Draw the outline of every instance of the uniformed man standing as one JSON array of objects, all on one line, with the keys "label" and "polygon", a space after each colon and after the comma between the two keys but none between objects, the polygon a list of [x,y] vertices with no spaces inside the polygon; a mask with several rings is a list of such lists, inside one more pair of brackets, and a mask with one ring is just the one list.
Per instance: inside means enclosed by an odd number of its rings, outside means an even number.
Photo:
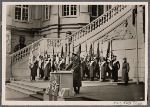
[{"label": "uniformed man standing", "polygon": [[51,61],[49,55],[47,55],[47,58],[45,55],[44,66],[44,78],[45,76],[44,80],[48,80],[49,74],[51,71],[51,62],[50,64]]},{"label": "uniformed man standing", "polygon": [[125,81],[125,85],[128,85],[129,78],[128,73],[130,69],[129,63],[127,62],[127,58],[123,58],[124,61],[122,65],[122,80]]},{"label": "uniformed man standing", "polygon": [[71,54],[73,55],[73,60],[71,64],[68,64],[70,65],[66,67],[66,70],[73,70],[73,84],[74,90],[76,94],[79,94],[81,85],[82,85],[81,82],[81,77],[80,64],[81,63],[80,60],[79,56],[75,53]]},{"label": "uniformed man standing", "polygon": [[33,81],[35,81],[35,77],[37,76],[38,62],[39,61],[37,61],[35,56],[33,56],[33,66],[31,66],[33,67],[29,66],[31,70],[31,76]]},{"label": "uniformed man standing", "polygon": [[117,62],[117,56],[114,55],[113,58],[112,71],[112,76],[114,80],[114,82],[117,82],[118,80],[118,71],[120,68],[120,64],[118,60]]}]

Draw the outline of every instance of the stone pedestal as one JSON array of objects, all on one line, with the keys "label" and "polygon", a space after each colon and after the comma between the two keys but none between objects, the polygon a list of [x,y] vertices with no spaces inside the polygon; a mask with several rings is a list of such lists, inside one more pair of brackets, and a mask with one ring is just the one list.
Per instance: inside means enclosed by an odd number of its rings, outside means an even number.
[{"label": "stone pedestal", "polygon": [[72,96],[73,94],[73,72],[71,71],[59,71],[57,72],[51,72],[50,76],[51,74],[51,77],[55,75],[59,76],[60,80],[59,78],[59,93],[61,93],[62,89],[66,89],[67,88],[68,89],[70,94],[68,94]]}]

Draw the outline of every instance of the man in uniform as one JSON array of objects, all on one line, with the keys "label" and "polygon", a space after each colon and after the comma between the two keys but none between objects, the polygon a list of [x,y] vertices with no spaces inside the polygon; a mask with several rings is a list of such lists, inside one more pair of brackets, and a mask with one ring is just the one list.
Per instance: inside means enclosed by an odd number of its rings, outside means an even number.
[{"label": "man in uniform", "polygon": [[120,64],[118,60],[117,62],[117,56],[114,55],[113,59],[112,70],[112,76],[114,80],[114,82],[117,82],[118,80],[118,71],[120,68]]},{"label": "man in uniform", "polygon": [[67,70],[73,70],[73,84],[74,90],[76,94],[79,94],[81,85],[82,85],[81,82],[81,77],[80,64],[81,63],[80,60],[79,56],[75,53],[71,54],[73,55],[73,59],[72,63],[67,66],[66,69]]},{"label": "man in uniform", "polygon": [[124,61],[122,65],[122,80],[125,81],[125,85],[128,85],[129,78],[128,73],[130,69],[129,63],[127,62],[127,58],[123,58]]},{"label": "man in uniform", "polygon": [[45,76],[44,80],[48,80],[49,74],[51,71],[51,65],[50,61],[51,63],[50,56],[48,54],[46,58],[45,56],[44,65],[44,78]]},{"label": "man in uniform", "polygon": [[91,81],[94,81],[94,78],[96,74],[96,57],[94,57],[91,62],[90,65],[90,75]]},{"label": "man in uniform", "polygon": [[32,66],[28,66],[30,67],[32,80],[35,81],[35,77],[37,76],[38,62],[39,61],[37,61],[35,56],[33,56],[33,65]]}]

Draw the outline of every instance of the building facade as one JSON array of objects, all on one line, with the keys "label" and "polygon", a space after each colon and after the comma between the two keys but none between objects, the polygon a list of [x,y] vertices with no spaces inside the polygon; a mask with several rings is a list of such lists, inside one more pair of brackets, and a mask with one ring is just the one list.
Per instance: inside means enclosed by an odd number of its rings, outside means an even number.
[{"label": "building facade", "polygon": [[[7,8],[6,20],[7,20],[6,24],[7,48],[7,54],[8,56],[13,53],[14,48],[19,42],[19,36],[24,35],[26,39],[25,44],[28,45],[42,38],[46,38],[41,44],[45,47],[52,44],[47,39],[57,38],[65,39],[67,35],[66,33],[69,31],[73,34],[71,37],[72,39],[70,44],[66,42],[68,46],[67,45],[68,50],[71,49],[69,53],[74,51],[78,49],[79,44],[81,44],[81,57],[86,51],[85,45],[87,44],[87,50],[88,52],[91,44],[93,48],[93,53],[96,54],[97,44],[100,43],[100,47],[103,52],[103,56],[105,57],[108,46],[108,40],[113,39],[112,45],[112,49],[113,53],[117,56],[120,63],[122,66],[122,60],[125,56],[127,58],[131,68],[129,74],[129,78],[135,81],[139,80],[145,82],[145,6],[137,6],[131,5],[133,6],[127,5],[128,6],[120,5],[117,6],[113,5],[8,5]],[[29,69],[27,63],[27,57],[19,63],[13,66],[13,70],[9,69],[12,65],[8,63],[6,68],[8,69],[6,74],[8,74],[13,71],[13,76],[20,79],[25,75],[29,78]],[[119,73],[119,77],[123,76],[122,75],[122,71],[120,68]],[[13,56],[12,58],[18,57],[22,52]],[[13,59],[7,58],[7,62],[8,62]],[[49,48],[49,52],[52,52],[52,48]],[[22,70],[20,73],[20,68],[24,68]],[[66,48],[64,45],[64,50]],[[38,53],[37,51],[34,53]]]},{"label": "building facade", "polygon": [[43,37],[52,38],[61,38],[65,39],[66,37],[66,32],[70,31],[73,33],[89,23],[113,7],[114,6],[108,5],[11,5],[7,6],[7,20],[6,24],[7,28],[7,35],[10,35],[7,37],[9,40],[9,49],[7,53],[13,53],[14,47],[18,44],[20,35],[24,35],[26,39],[25,44],[28,45],[37,40]]}]

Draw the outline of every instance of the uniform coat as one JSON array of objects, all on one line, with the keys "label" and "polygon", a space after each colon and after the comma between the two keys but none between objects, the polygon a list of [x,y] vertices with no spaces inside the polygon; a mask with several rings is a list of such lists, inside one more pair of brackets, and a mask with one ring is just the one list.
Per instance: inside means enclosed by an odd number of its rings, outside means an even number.
[{"label": "uniform coat", "polygon": [[42,62],[39,68],[39,74],[41,77],[42,79],[44,76],[44,69],[43,65],[44,67],[44,62]]},{"label": "uniform coat", "polygon": [[106,78],[107,66],[107,62],[103,62],[101,65],[101,79],[105,79]]},{"label": "uniform coat", "polygon": [[95,76],[96,72],[95,74],[96,70],[96,62],[94,61],[93,60],[90,64],[90,78],[96,77]]},{"label": "uniform coat", "polygon": [[81,75],[80,66],[80,62],[79,58],[77,58],[73,60],[72,63],[67,66],[66,70],[74,70],[73,75],[73,87],[81,87],[82,86],[81,81]]},{"label": "uniform coat", "polygon": [[119,80],[118,79],[118,70],[120,69],[120,65],[119,61],[115,61],[113,62],[112,71],[112,76],[115,81]]},{"label": "uniform coat", "polygon": [[122,80],[125,81],[129,81],[128,73],[130,69],[129,63],[128,62],[124,62],[122,65]]},{"label": "uniform coat", "polygon": [[35,61],[32,68],[31,69],[31,75],[32,77],[36,77],[37,75],[38,63],[38,61]]},{"label": "uniform coat", "polygon": [[45,77],[49,77],[49,74],[51,70],[51,65],[50,61],[44,61],[44,75]]}]

